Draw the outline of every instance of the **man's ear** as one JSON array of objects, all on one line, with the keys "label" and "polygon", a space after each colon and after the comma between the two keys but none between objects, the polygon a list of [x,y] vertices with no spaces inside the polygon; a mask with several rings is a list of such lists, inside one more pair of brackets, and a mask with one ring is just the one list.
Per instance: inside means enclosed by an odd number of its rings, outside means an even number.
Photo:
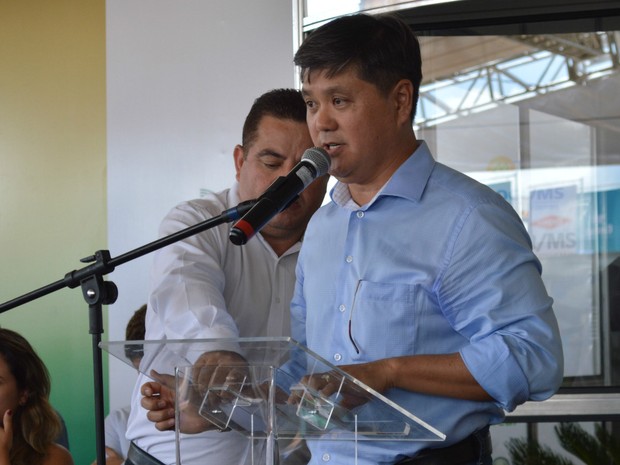
[{"label": "man's ear", "polygon": [[411,114],[413,103],[414,87],[412,82],[407,79],[401,79],[395,86],[392,93],[396,107],[398,116],[398,120],[407,124],[411,124]]},{"label": "man's ear", "polygon": [[237,181],[239,181],[241,168],[245,161],[245,155],[243,146],[237,144],[234,149],[233,154],[236,173],[235,177]]}]

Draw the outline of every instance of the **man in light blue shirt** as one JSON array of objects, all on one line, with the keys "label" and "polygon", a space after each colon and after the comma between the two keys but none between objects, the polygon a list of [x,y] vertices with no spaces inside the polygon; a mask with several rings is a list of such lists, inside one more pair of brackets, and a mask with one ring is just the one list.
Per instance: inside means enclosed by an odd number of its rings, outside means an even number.
[{"label": "man in light blue shirt", "polygon": [[505,412],[528,400],[543,400],[554,394],[562,380],[563,358],[557,322],[541,276],[541,266],[532,251],[530,238],[515,210],[491,189],[435,161],[425,143],[416,139],[412,126],[421,78],[421,62],[418,42],[405,23],[391,16],[352,15],[332,21],[312,32],[295,55],[295,63],[300,67],[309,128],[314,144],[325,149],[332,160],[330,174],[339,179],[331,194],[332,202],[316,212],[307,228],[297,267],[297,283],[291,309],[293,338],[445,434],[446,442],[363,442],[355,446],[347,442],[309,441],[313,463],[353,464],[355,456],[358,464],[491,464],[488,425],[501,422]]}]

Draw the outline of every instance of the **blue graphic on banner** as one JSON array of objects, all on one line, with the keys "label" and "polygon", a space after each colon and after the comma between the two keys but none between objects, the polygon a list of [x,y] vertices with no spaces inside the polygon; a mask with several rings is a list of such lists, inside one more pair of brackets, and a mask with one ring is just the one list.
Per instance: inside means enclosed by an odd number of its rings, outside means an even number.
[{"label": "blue graphic on banner", "polygon": [[500,194],[507,201],[512,205],[512,182],[506,181],[507,182],[493,183],[489,183],[488,186],[496,192]]},{"label": "blue graphic on banner", "polygon": [[598,192],[597,195],[598,227],[598,238],[601,250],[605,250],[608,252],[620,252],[620,189]]},{"label": "blue graphic on banner", "polygon": [[530,232],[535,252],[542,255],[564,255],[577,253],[579,249],[578,243],[579,211],[576,185],[569,186],[532,190],[530,194]]}]

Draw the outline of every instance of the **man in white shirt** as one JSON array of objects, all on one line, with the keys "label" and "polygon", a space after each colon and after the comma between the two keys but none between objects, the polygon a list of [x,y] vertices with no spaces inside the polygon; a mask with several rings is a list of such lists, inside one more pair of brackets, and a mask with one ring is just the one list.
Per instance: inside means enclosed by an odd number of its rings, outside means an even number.
[{"label": "man in white shirt", "polygon": [[[154,259],[146,324],[146,340],[181,339],[200,339],[268,336],[273,337],[290,335],[290,303],[295,281],[295,268],[301,240],[310,217],[322,203],[328,178],[323,175],[304,190],[296,201],[270,221],[256,236],[241,247],[232,244],[229,239],[230,225],[220,225],[159,250]],[[160,236],[166,236],[216,216],[244,201],[258,198],[275,179],[289,173],[312,143],[305,120],[306,114],[305,104],[299,92],[291,89],[278,89],[264,94],[255,101],[243,126],[242,145],[236,145],[233,153],[236,172],[236,183],[229,189],[209,195],[205,198],[181,203],[164,218],[160,228]],[[160,385],[155,383],[146,384],[154,395],[150,400],[161,403],[156,411],[149,404],[149,412],[141,406],[142,398],[141,387],[152,380],[141,374],[134,389],[127,438],[133,442],[126,465],[176,463],[173,405],[158,397]],[[249,458],[249,439],[233,431],[220,434],[217,430],[183,436],[183,464],[208,464],[223,465],[245,463]],[[218,364],[217,355],[230,356],[230,352],[213,353],[211,363]]]}]

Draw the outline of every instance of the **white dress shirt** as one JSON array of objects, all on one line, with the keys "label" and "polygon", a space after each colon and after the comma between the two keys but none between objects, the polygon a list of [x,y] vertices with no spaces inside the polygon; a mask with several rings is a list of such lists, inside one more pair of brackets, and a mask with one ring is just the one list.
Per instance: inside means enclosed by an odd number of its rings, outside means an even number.
[{"label": "white dress shirt", "polygon": [[[295,280],[295,269],[300,242],[279,258],[259,233],[243,246],[233,245],[228,238],[231,223],[223,224],[160,249],[155,255],[151,279],[151,292],[148,303],[146,322],[146,340],[227,338],[232,337],[290,336],[290,306]],[[236,432],[211,432],[182,436],[181,458],[184,465],[199,464],[231,465],[245,462],[249,452],[249,440]],[[146,417],[146,412],[140,405],[140,386],[151,379],[141,373],[135,386],[132,399],[132,409],[128,423],[127,438],[166,464],[176,464],[174,431],[160,432]],[[219,215],[239,203],[236,183],[231,189],[212,194],[205,198],[182,203],[174,208],[164,219],[160,228],[160,236],[165,236]]]},{"label": "white dress shirt", "polygon": [[129,442],[126,438],[127,423],[130,411],[130,406],[125,406],[109,413],[105,419],[105,446],[111,448],[125,459],[127,455],[129,447]]}]

